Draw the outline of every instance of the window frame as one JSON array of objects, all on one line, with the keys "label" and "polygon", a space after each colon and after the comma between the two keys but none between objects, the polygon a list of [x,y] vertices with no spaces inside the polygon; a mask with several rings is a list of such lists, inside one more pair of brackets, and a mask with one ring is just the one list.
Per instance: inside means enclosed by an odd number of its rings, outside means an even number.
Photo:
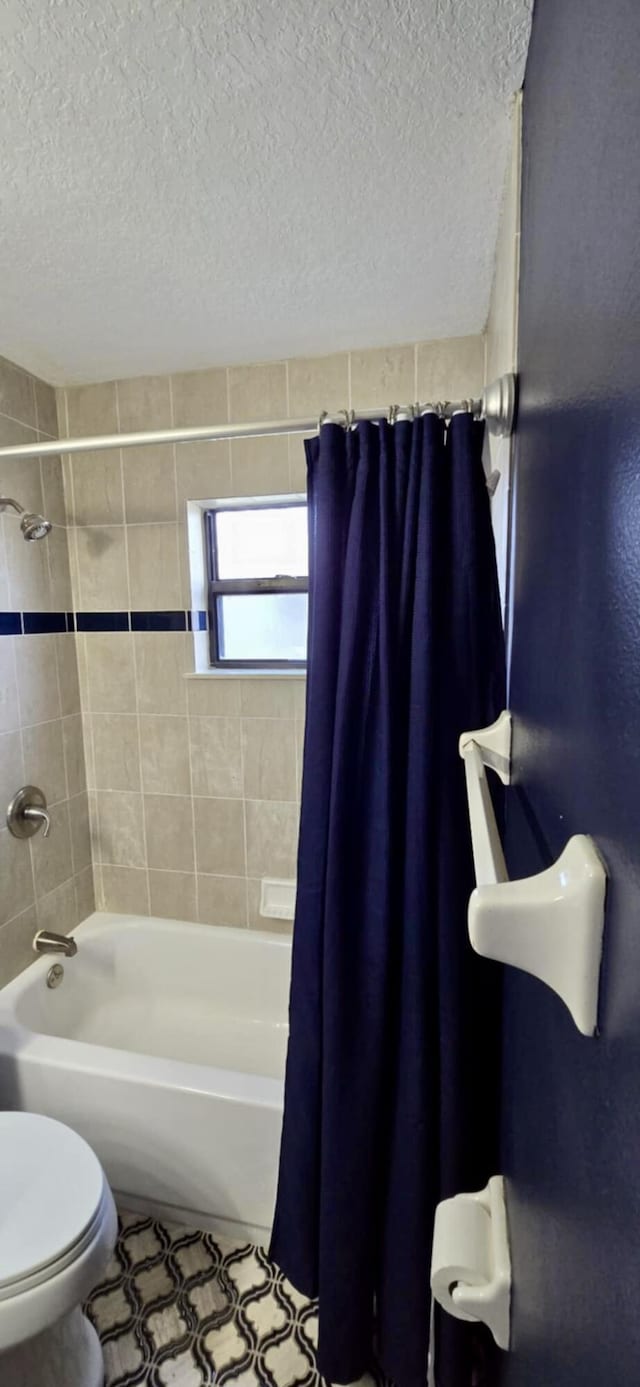
[{"label": "window frame", "polygon": [[266,496],[259,498],[235,498],[207,506],[203,513],[207,582],[207,595],[210,667],[216,670],[263,670],[267,671],[292,670],[306,671],[308,660],[261,659],[233,660],[220,657],[220,636],[217,597],[246,594],[255,595],[286,593],[308,593],[309,585],[308,576],[300,578],[287,575],[267,578],[221,579],[218,573],[218,553],[215,515],[226,512],[307,508],[307,497],[293,494],[285,496]]}]

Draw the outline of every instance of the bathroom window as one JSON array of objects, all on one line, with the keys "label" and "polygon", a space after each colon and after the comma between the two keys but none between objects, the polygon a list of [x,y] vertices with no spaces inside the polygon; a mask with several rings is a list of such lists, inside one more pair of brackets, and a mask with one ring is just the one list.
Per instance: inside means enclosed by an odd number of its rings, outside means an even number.
[{"label": "bathroom window", "polygon": [[208,509],[204,515],[208,565],[210,651],[211,665],[218,668],[304,668],[306,664],[308,584],[307,504],[296,498],[275,499],[271,497],[243,505],[237,502]]}]

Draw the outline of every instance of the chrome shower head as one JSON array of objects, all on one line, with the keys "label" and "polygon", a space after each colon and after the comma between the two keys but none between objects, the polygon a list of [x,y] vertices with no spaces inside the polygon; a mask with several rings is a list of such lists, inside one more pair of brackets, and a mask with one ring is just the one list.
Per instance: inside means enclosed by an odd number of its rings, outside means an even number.
[{"label": "chrome shower head", "polygon": [[21,516],[20,527],[25,540],[32,541],[46,537],[51,530],[51,523],[46,518],[39,514],[26,512],[20,504],[11,497],[0,497],[0,512],[10,508]]},{"label": "chrome shower head", "polygon": [[38,514],[25,512],[22,516],[20,523],[20,527],[25,540],[29,541],[33,541],[41,539],[47,536],[51,530],[51,523],[44,517]]}]

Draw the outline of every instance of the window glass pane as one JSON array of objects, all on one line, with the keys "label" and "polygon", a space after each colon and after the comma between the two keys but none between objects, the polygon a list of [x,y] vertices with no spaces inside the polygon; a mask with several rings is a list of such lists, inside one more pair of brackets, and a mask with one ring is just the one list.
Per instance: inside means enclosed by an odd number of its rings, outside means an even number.
[{"label": "window glass pane", "polygon": [[305,505],[216,511],[215,516],[218,575],[219,579],[286,576],[303,577],[308,575],[307,510]]},{"label": "window glass pane", "polygon": [[308,598],[306,593],[284,593],[280,594],[264,594],[230,595],[217,598],[217,615],[220,659],[228,660],[307,660],[307,614]]}]

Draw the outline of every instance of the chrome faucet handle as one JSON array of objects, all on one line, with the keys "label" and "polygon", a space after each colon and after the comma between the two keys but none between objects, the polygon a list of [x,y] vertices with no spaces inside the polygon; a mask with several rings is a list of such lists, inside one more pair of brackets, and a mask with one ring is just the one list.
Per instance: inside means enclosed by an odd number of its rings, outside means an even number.
[{"label": "chrome faucet handle", "polygon": [[43,837],[48,837],[50,832],[51,825],[51,821],[49,813],[47,809],[33,806],[27,806],[23,811],[23,818],[35,826],[34,831],[37,831],[41,824],[43,826]]},{"label": "chrome faucet handle", "polygon": [[47,809],[46,799],[42,791],[36,786],[28,785],[22,787],[13,798],[7,809],[7,826],[14,837],[23,839],[33,836],[43,826],[43,837],[49,836],[51,825],[50,816]]}]

